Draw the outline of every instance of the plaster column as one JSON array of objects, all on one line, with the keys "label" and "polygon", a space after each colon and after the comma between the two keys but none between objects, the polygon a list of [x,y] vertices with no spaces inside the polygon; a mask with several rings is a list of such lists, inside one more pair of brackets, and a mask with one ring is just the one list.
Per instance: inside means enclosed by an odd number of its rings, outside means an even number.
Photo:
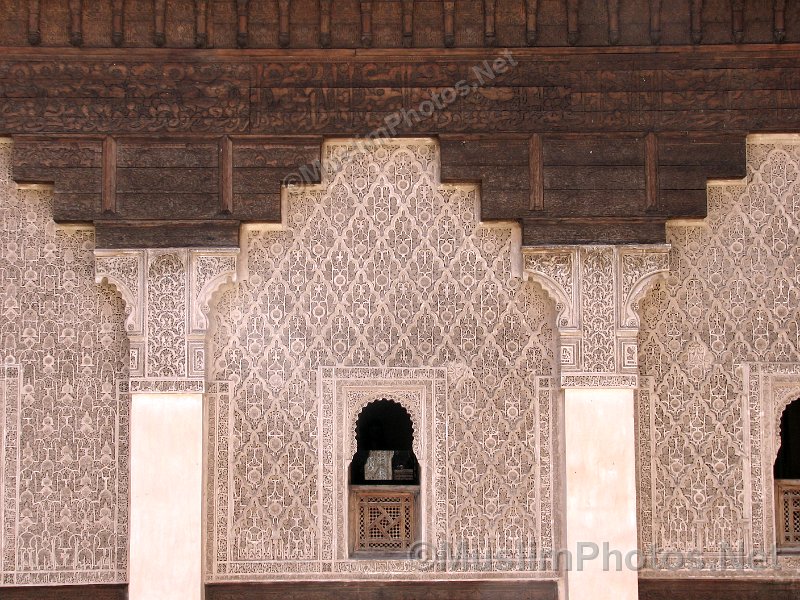
[{"label": "plaster column", "polygon": [[131,465],[129,598],[155,600],[201,600],[203,596],[202,561],[203,394],[136,394],[132,395],[131,418]]},{"label": "plaster column", "polygon": [[557,568],[563,569],[567,600],[638,600],[636,473],[636,446],[634,422],[634,391],[638,385],[638,303],[658,277],[667,272],[669,246],[556,246],[523,249],[525,273],[540,284],[556,304],[561,376],[564,399],[564,496],[565,514],[563,547],[559,549]]},{"label": "plaster column", "polygon": [[638,579],[636,555],[637,545],[635,443],[634,434],[634,402],[633,389],[573,388],[565,390],[566,500],[566,526],[567,548],[572,554],[572,564],[568,576],[568,596],[570,600],[638,600]]},{"label": "plaster column", "polygon": [[237,249],[203,249],[170,248],[164,249],[95,250],[96,281],[115,286],[125,301],[127,314],[126,327],[130,344],[131,440],[131,469],[129,583],[129,600],[200,600],[204,597],[203,559],[203,524],[205,345],[209,306],[214,293],[223,283],[235,281]]}]

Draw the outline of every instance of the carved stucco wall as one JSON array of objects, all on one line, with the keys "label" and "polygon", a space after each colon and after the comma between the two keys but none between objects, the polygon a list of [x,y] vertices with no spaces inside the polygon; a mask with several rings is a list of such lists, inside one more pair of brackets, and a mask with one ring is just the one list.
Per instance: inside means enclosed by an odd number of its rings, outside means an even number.
[{"label": "carved stucco wall", "polygon": [[[718,182],[709,186],[708,218],[703,222],[669,224],[667,241],[672,244],[669,279],[657,285],[642,304],[639,356],[642,378],[638,397],[640,513],[641,548],[645,553],[696,552],[698,557],[684,561],[686,569],[709,569],[741,562],[730,554],[741,549],[756,558],[753,567],[774,565],[774,542],[771,469],[775,457],[774,424],[787,400],[772,391],[772,381],[794,380],[794,389],[800,392],[800,330],[800,138],[753,137],[748,145],[748,175],[743,182]],[[653,567],[667,568],[663,556]]]},{"label": "carved stucco wall", "polygon": [[127,576],[128,400],[126,389],[128,346],[123,327],[124,313],[121,301],[111,289],[94,283],[94,232],[88,227],[57,227],[52,220],[51,192],[40,189],[17,189],[10,176],[11,143],[0,140],[0,397],[1,473],[0,506],[0,585],[124,582]]},{"label": "carved stucco wall", "polygon": [[[327,142],[322,185],[287,189],[283,226],[248,226],[243,232],[241,283],[221,294],[210,324],[208,406],[211,437],[207,575],[212,581],[290,577],[362,576],[370,572],[429,578],[432,572],[547,572],[550,563],[529,558],[553,548],[554,319],[542,293],[520,279],[519,230],[510,224],[480,225],[477,188],[439,184],[438,146],[431,140],[394,140],[368,152],[346,141]],[[427,505],[435,512],[425,541],[482,559],[438,562],[349,560],[341,526],[347,457],[340,447],[348,448],[357,409],[371,391],[377,398],[406,395],[432,469],[423,475]]]}]

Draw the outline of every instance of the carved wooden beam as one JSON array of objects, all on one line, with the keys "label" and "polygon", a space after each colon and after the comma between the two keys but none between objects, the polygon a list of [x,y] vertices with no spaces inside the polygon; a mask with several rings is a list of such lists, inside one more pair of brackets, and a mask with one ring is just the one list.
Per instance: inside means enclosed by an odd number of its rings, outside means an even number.
[{"label": "carved wooden beam", "polygon": [[540,211],[544,210],[544,187],[542,138],[540,134],[535,134],[530,137],[528,150],[529,158],[529,181],[530,189],[529,210],[534,211]]},{"label": "carved wooden beam", "polygon": [[27,37],[29,44],[35,46],[41,44],[41,31],[40,27],[41,9],[40,0],[30,0],[29,4],[28,25],[28,33]]},{"label": "carved wooden beam", "polygon": [[209,38],[208,31],[208,0],[195,0],[195,18],[196,22],[195,39],[195,47],[200,48],[208,47]]},{"label": "carved wooden beam", "polygon": [[538,0],[526,0],[526,41],[529,46],[535,45],[538,35]]},{"label": "carved wooden beam", "polygon": [[784,42],[786,37],[785,22],[785,12],[786,0],[774,0],[773,13],[774,11],[774,28],[773,35],[775,43],[780,43]]},{"label": "carved wooden beam", "polygon": [[662,0],[650,0],[650,39],[653,44],[659,44],[661,39],[661,16]]},{"label": "carved wooden beam", "polygon": [[403,37],[402,42],[404,48],[413,47],[413,24],[414,0],[402,0],[402,23]]},{"label": "carved wooden beam", "polygon": [[166,41],[165,25],[166,19],[166,0],[154,0],[154,44],[159,47],[165,46]]},{"label": "carved wooden beam", "polygon": [[607,0],[608,22],[608,37],[610,45],[616,45],[619,41],[620,37],[619,0]]},{"label": "carved wooden beam", "polygon": [[455,44],[454,25],[455,2],[452,0],[444,0],[443,4],[444,18],[444,43],[446,47],[451,47]]},{"label": "carved wooden beam", "polygon": [[490,47],[496,45],[496,0],[484,0],[483,4],[484,12],[484,45]]},{"label": "carved wooden beam", "polygon": [[237,8],[237,46],[241,48],[247,47],[249,35],[249,0],[237,0],[236,6]]},{"label": "carved wooden beam", "polygon": [[363,47],[371,47],[373,38],[372,27],[372,0],[363,0],[360,2],[361,22],[361,43]]},{"label": "carved wooden beam", "polygon": [[233,211],[233,142],[229,136],[224,136],[219,143],[219,190],[220,212],[223,214],[231,214]]},{"label": "carved wooden beam", "polygon": [[124,0],[112,0],[112,42],[114,46],[121,46],[124,40],[123,20],[124,12]]},{"label": "carved wooden beam", "polygon": [[108,136],[103,140],[102,153],[102,212],[108,215],[116,213],[117,162],[117,144],[115,138]]},{"label": "carved wooden beam", "polygon": [[645,172],[646,196],[645,209],[648,211],[655,211],[658,207],[658,192],[659,188],[658,173],[658,141],[656,135],[651,132],[645,137]]},{"label": "carved wooden beam", "polygon": [[279,18],[279,45],[284,48],[289,46],[290,40],[290,22],[289,18],[290,0],[278,0]]},{"label": "carved wooden beam", "polygon": [[319,41],[321,47],[326,48],[330,47],[331,43],[331,0],[319,0],[319,11],[320,17],[319,26],[320,30]]},{"label": "carved wooden beam", "polygon": [[69,12],[70,16],[69,25],[69,41],[71,45],[78,47],[82,46],[83,42],[82,19],[82,0],[69,0]]},{"label": "carved wooden beam", "polygon": [[703,37],[703,25],[702,20],[703,0],[690,0],[691,20],[691,40],[693,44],[700,44]]},{"label": "carved wooden beam", "polygon": [[580,37],[579,22],[579,0],[567,0],[567,10],[568,32],[568,43],[575,46],[578,42]]},{"label": "carved wooden beam", "polygon": [[731,0],[732,16],[732,37],[735,43],[742,43],[744,40],[744,0]]}]

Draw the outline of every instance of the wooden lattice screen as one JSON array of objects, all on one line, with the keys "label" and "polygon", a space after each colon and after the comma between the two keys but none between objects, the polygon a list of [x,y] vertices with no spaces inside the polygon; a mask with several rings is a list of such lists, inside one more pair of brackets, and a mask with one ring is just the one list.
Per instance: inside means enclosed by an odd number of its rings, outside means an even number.
[{"label": "wooden lattice screen", "polygon": [[777,480],[776,485],[776,518],[777,544],[779,548],[800,548],[800,480]]},{"label": "wooden lattice screen", "polygon": [[416,540],[416,493],[412,491],[374,490],[353,490],[353,552],[406,553]]}]

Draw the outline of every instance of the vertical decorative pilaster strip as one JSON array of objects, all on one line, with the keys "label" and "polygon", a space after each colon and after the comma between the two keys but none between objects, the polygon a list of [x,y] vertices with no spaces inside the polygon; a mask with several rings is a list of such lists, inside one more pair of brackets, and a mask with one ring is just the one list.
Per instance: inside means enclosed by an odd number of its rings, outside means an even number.
[{"label": "vertical decorative pilaster strip", "polygon": [[83,45],[82,16],[82,0],[69,0],[68,6],[69,8],[69,43],[75,47],[79,47]]},{"label": "vertical decorative pilaster strip", "polygon": [[371,47],[373,39],[372,24],[372,0],[363,0],[360,2],[361,24],[361,45],[364,47]]},{"label": "vertical decorative pilaster strip", "polygon": [[496,45],[496,0],[484,0],[483,4],[484,12],[484,45],[488,47],[492,47]]},{"label": "vertical decorative pilaster strip", "polygon": [[103,142],[102,153],[102,209],[105,214],[112,214],[116,212],[116,193],[117,171],[117,144],[115,139],[111,136],[106,136]]},{"label": "vertical decorative pilaster strip", "polygon": [[220,212],[224,214],[231,214],[233,211],[233,143],[229,136],[224,136],[220,141],[219,150],[219,160]]},{"label": "vertical decorative pilaster strip", "polygon": [[166,0],[154,0],[153,4],[154,8],[154,44],[159,47],[165,46],[166,41],[165,27],[166,15]]},{"label": "vertical decorative pilaster strip", "polygon": [[41,30],[40,26],[41,14],[41,4],[40,0],[29,0],[28,27],[28,33],[27,37],[29,45],[36,46],[41,43]]},{"label": "vertical decorative pilaster strip", "polygon": [[112,0],[112,41],[113,45],[118,47],[121,46],[124,40],[124,0]]},{"label": "vertical decorative pilaster strip", "polygon": [[607,0],[608,24],[608,36],[609,44],[614,45],[618,44],[620,37],[619,0]]},{"label": "vertical decorative pilaster strip", "polygon": [[290,0],[278,0],[279,22],[279,45],[284,48],[289,46],[290,42],[290,21],[289,16],[290,4]]},{"label": "vertical decorative pilaster strip", "polygon": [[533,134],[529,139],[529,179],[530,193],[529,210],[534,211],[540,211],[544,210],[543,176],[543,156],[542,139],[540,134]]},{"label": "vertical decorative pilaster strip", "polygon": [[650,39],[653,44],[659,44],[661,40],[661,16],[662,0],[650,0]]},{"label": "vertical decorative pilaster strip", "polygon": [[413,24],[414,0],[402,0],[402,26],[403,36],[402,41],[403,47],[409,48],[413,46]]},{"label": "vertical decorative pilaster strip", "polygon": [[568,35],[568,43],[575,46],[578,42],[580,37],[579,20],[579,0],[567,0],[567,13]]},{"label": "vertical decorative pilaster strip", "polygon": [[774,23],[773,36],[775,43],[780,43],[784,42],[786,37],[785,26],[785,12],[786,0],[774,0],[773,11]]},{"label": "vertical decorative pilaster strip", "polygon": [[454,0],[443,0],[444,41],[445,47],[453,47],[455,43],[454,27],[455,5]]},{"label": "vertical decorative pilaster strip", "polygon": [[237,0],[236,4],[237,10],[237,46],[240,48],[244,48],[248,46],[249,36],[249,0]]},{"label": "vertical decorative pilaster strip", "polygon": [[331,0],[319,0],[319,9],[320,21],[319,25],[320,29],[319,43],[322,48],[327,48],[331,46]]},{"label": "vertical decorative pilaster strip", "polygon": [[704,3],[703,0],[690,0],[690,7],[691,13],[690,17],[691,29],[691,40],[693,44],[698,44],[702,43],[703,33],[702,12]]},{"label": "vertical decorative pilaster strip", "polygon": [[742,43],[744,40],[744,0],[731,0],[732,18],[732,37],[735,43]]},{"label": "vertical decorative pilaster strip", "polygon": [[195,48],[203,48],[207,47],[209,43],[208,20],[208,0],[195,0]]},{"label": "vertical decorative pilaster strip", "polygon": [[658,176],[658,141],[655,133],[649,132],[645,139],[645,171],[646,193],[646,211],[652,211],[657,210],[659,201],[658,196],[659,187]]},{"label": "vertical decorative pilaster strip", "polygon": [[526,7],[526,41],[527,45],[531,46],[535,45],[538,37],[538,0],[526,0],[525,9]]}]

